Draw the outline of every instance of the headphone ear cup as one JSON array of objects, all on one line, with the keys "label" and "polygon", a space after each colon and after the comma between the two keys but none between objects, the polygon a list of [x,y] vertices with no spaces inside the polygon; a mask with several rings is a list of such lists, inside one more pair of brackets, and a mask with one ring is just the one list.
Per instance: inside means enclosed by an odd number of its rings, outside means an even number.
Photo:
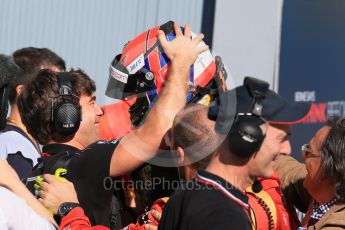
[{"label": "headphone ear cup", "polygon": [[234,124],[228,136],[229,144],[229,148],[232,153],[239,157],[246,158],[250,157],[259,150],[265,137],[265,135],[260,127],[261,124],[263,123],[261,119],[251,116],[245,116],[245,118],[236,119]]},{"label": "headphone ear cup", "polygon": [[80,107],[76,107],[76,106],[69,102],[63,102],[54,109],[53,114],[53,124],[56,131],[61,134],[65,136],[67,136],[75,134],[79,128],[81,120],[81,114]]}]

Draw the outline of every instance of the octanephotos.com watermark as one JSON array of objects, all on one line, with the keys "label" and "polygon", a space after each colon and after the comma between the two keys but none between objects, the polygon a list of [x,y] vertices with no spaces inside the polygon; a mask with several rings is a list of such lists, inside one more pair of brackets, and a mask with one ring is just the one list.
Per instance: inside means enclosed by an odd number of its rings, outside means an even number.
[{"label": "octanephotos.com watermark", "polygon": [[[103,186],[105,190],[110,190],[114,189],[115,191],[128,190],[138,191],[143,190],[149,191],[159,189],[173,191],[182,189],[183,190],[200,190],[215,189],[213,185],[205,184],[194,181],[186,181],[182,179],[180,180],[169,180],[163,177],[152,177],[151,179],[143,180],[135,180],[115,179],[111,177],[106,177],[103,181]],[[234,188],[231,184],[227,184],[226,189],[232,189]]]}]

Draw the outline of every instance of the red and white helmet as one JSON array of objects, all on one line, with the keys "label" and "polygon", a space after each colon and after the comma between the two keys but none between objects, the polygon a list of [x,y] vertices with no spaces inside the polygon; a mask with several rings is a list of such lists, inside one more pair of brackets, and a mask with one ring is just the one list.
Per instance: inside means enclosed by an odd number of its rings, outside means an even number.
[{"label": "red and white helmet", "polygon": [[[144,32],[126,44],[122,54],[117,55],[110,65],[110,73],[106,93],[107,96],[117,99],[123,99],[136,97],[137,101],[129,110],[133,124],[138,125],[148,110],[153,104],[157,98],[165,80],[167,74],[169,61],[160,45],[158,38],[158,31],[161,30],[165,32],[167,41],[175,39],[174,27],[174,23],[170,21],[162,25],[154,27]],[[219,89],[225,90],[225,83],[226,73],[220,58],[216,62],[209,50],[207,50],[199,55],[197,59],[190,69],[190,78],[189,85],[190,90],[187,97],[187,102],[196,102],[211,94],[216,95]],[[199,45],[206,45],[202,41]],[[216,92],[210,93],[211,90],[215,90]],[[215,98],[207,98],[208,101]],[[192,37],[196,35],[192,32]],[[219,79],[214,78],[217,75]]]}]

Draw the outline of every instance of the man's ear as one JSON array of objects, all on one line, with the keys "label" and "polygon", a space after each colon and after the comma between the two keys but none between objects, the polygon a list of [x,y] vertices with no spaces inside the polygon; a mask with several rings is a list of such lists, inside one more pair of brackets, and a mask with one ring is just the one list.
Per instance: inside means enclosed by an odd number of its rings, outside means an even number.
[{"label": "man's ear", "polygon": [[22,92],[24,89],[24,85],[20,84],[21,85],[17,85],[16,88],[16,95],[19,96]]},{"label": "man's ear", "polygon": [[177,147],[178,160],[178,164],[180,165],[184,162],[185,158],[185,154],[183,148],[179,147]]}]

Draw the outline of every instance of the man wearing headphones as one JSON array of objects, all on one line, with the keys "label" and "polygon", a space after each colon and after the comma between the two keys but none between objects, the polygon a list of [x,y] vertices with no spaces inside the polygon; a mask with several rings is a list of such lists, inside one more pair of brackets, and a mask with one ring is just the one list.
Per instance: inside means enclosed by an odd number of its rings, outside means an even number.
[{"label": "man wearing headphones", "polygon": [[[208,107],[201,104],[193,104],[188,105],[178,113],[175,117],[172,127],[169,132],[170,139],[179,168],[179,174],[181,183],[194,179],[198,170],[206,167],[212,155],[209,153],[214,151],[218,145],[214,128],[215,122],[208,119]],[[62,203],[68,201],[79,202],[72,183],[65,180],[62,182],[58,180],[53,176],[47,175],[47,180],[48,184],[45,188],[47,195],[44,199],[46,205],[49,210],[57,210]],[[149,211],[147,211],[138,218],[136,224],[131,224],[124,229],[132,230],[153,229],[157,229],[158,222],[164,205],[168,199],[167,196],[156,201]],[[76,229],[109,229],[102,226],[91,226],[89,219],[85,216],[83,211],[80,207],[76,207],[63,218],[60,224],[61,229],[67,228]]]},{"label": "man wearing headphones", "polygon": [[210,108],[209,118],[216,121],[216,130],[220,137],[225,139],[213,155],[205,171],[199,171],[194,182],[187,184],[185,188],[178,191],[172,196],[165,207],[159,229],[249,229],[256,228],[255,218],[249,207],[248,198],[245,194],[246,189],[255,182],[253,186],[254,192],[259,192],[263,187],[256,182],[258,177],[270,178],[273,174],[273,166],[279,154],[284,153],[289,153],[290,149],[288,138],[291,131],[289,126],[282,125],[297,123],[308,113],[310,105],[300,103],[288,103],[268,88],[268,84],[256,79],[246,78],[244,85],[228,92],[221,98],[220,103]]},{"label": "man wearing headphones", "polygon": [[[94,94],[95,88],[94,82],[84,73],[80,71],[72,71],[60,74],[45,70],[41,71],[33,81],[27,85],[18,99],[18,104],[22,119],[30,134],[42,144],[47,146],[42,150],[48,152],[53,159],[56,153],[67,152],[67,155],[77,152],[68,164],[66,177],[74,183],[80,203],[93,224],[101,224],[110,227],[110,211],[112,195],[114,191],[113,185],[107,178],[120,176],[133,170],[155,155],[164,135],[171,126],[174,116],[184,105],[188,90],[188,80],[190,67],[196,59],[198,54],[208,49],[207,46],[198,47],[197,45],[204,36],[200,35],[191,40],[190,26],[186,26],[184,36],[178,24],[174,24],[176,37],[173,41],[168,42],[165,37],[164,32],[160,31],[158,36],[160,43],[170,60],[167,81],[164,85],[161,95],[148,115],[144,124],[136,130],[120,139],[109,141],[97,141],[99,136],[98,127],[99,120],[103,113],[96,101]],[[71,203],[65,203],[59,212],[59,216],[64,216],[74,207],[79,204]],[[45,164],[49,169],[48,173],[62,172],[58,166],[54,169]],[[40,182],[41,189],[46,186],[46,182]],[[41,198],[45,196],[44,189],[40,193]]]}]

